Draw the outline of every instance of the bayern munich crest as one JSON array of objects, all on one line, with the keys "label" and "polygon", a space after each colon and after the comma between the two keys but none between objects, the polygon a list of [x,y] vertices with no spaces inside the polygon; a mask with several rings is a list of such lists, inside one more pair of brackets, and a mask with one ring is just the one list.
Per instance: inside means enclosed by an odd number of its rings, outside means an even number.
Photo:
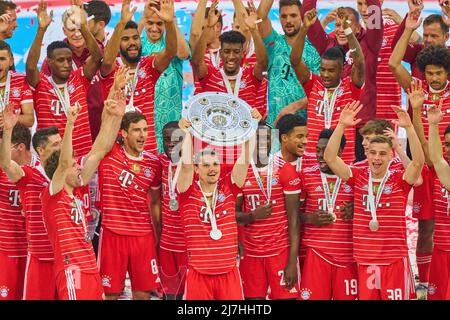
[{"label": "bayern munich crest", "polygon": [[17,98],[20,97],[20,90],[18,89],[14,89],[12,92],[13,97]]},{"label": "bayern munich crest", "polygon": [[257,120],[252,118],[251,113],[251,107],[244,101],[230,94],[215,92],[205,92],[194,96],[189,100],[183,108],[182,116],[191,122],[190,132],[197,138],[215,146],[232,146],[244,143],[253,135],[257,128]]}]

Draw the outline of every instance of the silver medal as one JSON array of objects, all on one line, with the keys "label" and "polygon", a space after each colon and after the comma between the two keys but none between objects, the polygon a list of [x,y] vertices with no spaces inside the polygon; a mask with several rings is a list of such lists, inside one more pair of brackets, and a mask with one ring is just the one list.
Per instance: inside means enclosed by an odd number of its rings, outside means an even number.
[{"label": "silver medal", "polygon": [[170,199],[169,204],[169,206],[170,210],[175,211],[177,211],[179,207],[179,204],[177,200],[175,199]]},{"label": "silver medal", "polygon": [[211,239],[216,240],[218,240],[222,238],[222,232],[218,229],[213,229],[210,231],[210,235]]},{"label": "silver medal", "polygon": [[377,231],[379,228],[379,222],[376,220],[371,220],[369,224],[369,229],[372,231]]}]

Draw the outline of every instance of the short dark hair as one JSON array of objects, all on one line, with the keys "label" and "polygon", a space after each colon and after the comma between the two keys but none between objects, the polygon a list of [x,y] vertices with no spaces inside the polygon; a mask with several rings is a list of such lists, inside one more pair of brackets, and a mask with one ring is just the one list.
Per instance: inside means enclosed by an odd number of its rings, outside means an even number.
[{"label": "short dark hair", "polygon": [[26,150],[30,150],[31,138],[31,133],[28,127],[20,123],[17,123],[14,127],[12,133],[11,140],[12,144],[24,144],[26,148]]},{"label": "short dark hair", "polygon": [[32,138],[32,143],[34,150],[38,151],[37,150],[38,147],[44,147],[47,145],[48,141],[48,137],[50,136],[59,134],[59,130],[56,126],[52,126],[46,128],[40,129],[36,131]]},{"label": "short dark hair", "polygon": [[194,165],[198,165],[199,164],[201,159],[205,156],[209,155],[213,156],[217,156],[217,152],[214,150],[210,148],[204,148],[196,153],[194,157]]},{"label": "short dark hair", "polygon": [[444,136],[448,134],[450,134],[450,124],[449,126],[447,126],[446,130],[445,128]]},{"label": "short dark hair", "polygon": [[302,7],[302,3],[298,0],[280,0],[279,3],[279,9],[283,8],[282,7],[295,5],[299,7],[300,11]]},{"label": "short dark hair", "polygon": [[179,129],[179,126],[177,121],[170,121],[168,122],[163,126],[162,131],[169,129]]},{"label": "short dark hair", "polygon": [[441,15],[439,14],[432,14],[428,16],[427,16],[423,22],[423,26],[428,26],[432,24],[437,23],[439,24],[441,29],[444,33],[448,33],[449,31],[449,27],[444,21]]},{"label": "short dark hair", "polygon": [[[211,7],[207,7],[205,11],[205,17],[203,18],[207,19]],[[223,26],[223,18],[222,13],[219,17],[218,22],[219,23]],[[217,15],[218,10],[216,8],[215,12]]]},{"label": "short dark hair", "polygon": [[53,58],[53,54],[54,50],[59,49],[66,48],[70,50],[72,50],[71,49],[68,43],[64,41],[54,41],[48,45],[47,48],[47,58]]},{"label": "short dark hair", "polygon": [[384,119],[374,119],[369,121],[358,131],[362,135],[376,134],[374,135],[384,135],[384,130],[389,129],[394,130],[394,128],[390,122],[388,120]]},{"label": "short dark hair", "polygon": [[5,14],[7,10],[15,10],[17,7],[18,6],[14,3],[10,1],[0,1],[0,15],[1,15]]},{"label": "short dark hair", "polygon": [[307,125],[306,121],[302,116],[295,114],[287,114],[282,117],[281,117],[277,123],[276,127],[279,131],[279,138],[281,141],[281,135],[285,134],[289,134],[294,128],[299,126],[304,127]]},{"label": "short dark hair", "polygon": [[94,20],[95,22],[104,21],[106,26],[110,21],[111,19],[111,11],[108,4],[106,2],[98,0],[93,0],[86,3],[84,4],[84,8],[87,13],[88,16],[94,16]]},{"label": "short dark hair", "polygon": [[124,28],[124,30],[130,29],[134,29],[138,30],[138,24],[135,22],[131,20],[127,22]]},{"label": "short dark hair", "polygon": [[346,54],[344,50],[341,46],[335,46],[328,49],[323,53],[322,58],[322,59],[336,61],[340,61],[342,64],[343,65],[345,61],[345,56]]},{"label": "short dark hair", "polygon": [[52,179],[55,172],[58,166],[59,162],[60,154],[60,150],[57,150],[52,153],[46,161],[44,165],[44,169],[47,176],[51,179]]},{"label": "short dark hair", "polygon": [[12,52],[11,48],[8,43],[2,40],[0,40],[0,50],[7,50],[10,54],[12,57]]},{"label": "short dark hair", "polygon": [[219,38],[221,45],[221,46],[225,43],[241,44],[242,45],[245,43],[246,39],[244,35],[240,32],[236,31],[229,31],[222,33],[219,37]]},{"label": "short dark hair", "polygon": [[392,139],[386,136],[382,135],[378,135],[370,139],[370,144],[375,143],[385,143],[389,145],[391,149],[392,147],[393,149],[393,144]]},{"label": "short dark hair", "polygon": [[421,71],[424,72],[427,65],[431,65],[440,66],[444,68],[448,73],[450,70],[450,52],[447,46],[439,45],[430,45],[421,50],[416,59],[416,63]]},{"label": "short dark hair", "polygon": [[137,123],[142,120],[145,120],[148,124],[146,117],[141,113],[136,111],[132,111],[124,114],[124,115],[121,122],[121,126],[120,128],[125,131],[128,131],[129,128],[131,123]]},{"label": "short dark hair", "polygon": [[[330,129],[332,128],[328,129],[324,129],[320,132],[318,141],[319,140],[322,139],[330,139],[334,131],[334,129]],[[343,150],[345,147],[346,143],[346,139],[345,135],[343,135],[340,142],[340,150]]]}]

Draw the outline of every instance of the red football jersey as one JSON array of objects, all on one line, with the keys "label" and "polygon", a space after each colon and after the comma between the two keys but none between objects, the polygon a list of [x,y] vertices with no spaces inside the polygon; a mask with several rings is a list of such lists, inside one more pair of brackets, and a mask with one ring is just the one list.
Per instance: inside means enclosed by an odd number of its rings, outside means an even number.
[{"label": "red football jersey", "polygon": [[86,239],[88,221],[86,207],[90,207],[90,201],[89,197],[79,196],[85,194],[84,190],[75,190],[73,195],[69,195],[64,188],[54,196],[50,194],[51,184],[43,190],[41,197],[42,201],[42,209],[45,225],[47,229],[49,237],[54,249],[55,263],[55,274],[64,270],[70,269],[87,273],[96,273],[98,272],[95,254],[91,242]]},{"label": "red football jersey", "polygon": [[146,235],[153,232],[151,217],[149,210],[149,204],[148,195],[150,188],[156,189],[160,188],[161,180],[161,166],[158,157],[148,152],[144,151],[139,159],[126,153],[123,147],[116,143],[110,152],[101,162],[99,166],[99,186],[102,217],[102,227],[118,234],[135,236]]},{"label": "red football jersey", "polygon": [[0,251],[12,258],[19,257],[26,257],[27,253],[27,239],[26,234],[25,219],[23,214],[19,196],[19,191],[14,183],[10,182],[6,174],[0,169]]},{"label": "red football jersey", "polygon": [[[183,252],[187,251],[184,236],[184,232],[179,211],[179,210],[172,211],[169,207],[170,198],[169,193],[169,164],[172,168],[172,175],[171,180],[175,177],[177,166],[171,163],[165,153],[162,153],[159,157],[162,168],[162,181],[161,200],[162,222],[162,229],[160,241],[160,247],[168,251]],[[177,197],[175,187],[173,191]]]},{"label": "red football jersey", "polygon": [[[75,71],[71,71],[67,84],[67,90],[71,106],[77,104],[82,108],[78,115],[73,132],[73,149],[77,157],[81,157],[86,155],[90,151],[92,144],[87,102],[86,98],[90,83],[88,79],[84,76],[82,67]],[[46,76],[42,76],[40,82],[34,90],[34,103],[37,121],[37,130],[55,125],[59,130],[59,132],[63,137],[65,129],[66,121],[65,109],[58,97],[52,84]],[[64,85],[58,85],[60,91],[64,98]]]},{"label": "red football jersey", "polygon": [[[392,171],[387,180],[378,205],[376,209],[377,217],[379,224],[379,228],[376,232],[369,229],[369,223],[372,219],[368,198],[368,190],[369,168],[362,168],[350,167],[352,172],[352,176],[346,183],[354,188],[353,244],[354,256],[355,260],[361,264],[389,264],[403,257],[408,256],[408,251],[406,227],[406,204],[408,196],[412,186],[406,183],[403,179],[404,170],[396,170]],[[375,198],[380,181],[373,180],[373,189]]]},{"label": "red football jersey", "polygon": [[432,197],[434,212],[435,221],[433,241],[434,241],[434,246],[440,250],[446,251],[450,251],[450,193],[442,184],[439,180],[434,169],[432,167],[431,172],[431,176],[433,180],[433,184]]},{"label": "red football jersey", "polygon": [[[290,163],[295,169],[299,175],[302,170],[302,169],[310,167],[316,165],[317,162],[316,153],[304,152],[303,156],[296,159],[298,160],[295,161]],[[283,159],[281,152],[282,151],[278,151],[275,155],[278,157]]]},{"label": "red football jersey", "polygon": [[218,194],[215,212],[217,227],[222,233],[222,237],[218,240],[214,240],[209,236],[212,228],[208,213],[206,214],[206,206],[198,183],[194,182],[187,191],[179,194],[180,208],[180,212],[185,235],[189,267],[195,269],[197,272],[210,275],[228,273],[232,268],[236,267],[236,260],[238,252],[238,236],[237,225],[235,215],[235,199],[241,191],[232,181],[231,174],[230,174],[219,180],[217,190]]},{"label": "red football jersey", "polygon": [[[288,225],[288,221],[285,204],[285,194],[300,194],[300,179],[294,167],[280,157],[275,155],[273,158],[273,167],[271,193],[270,200],[272,204],[272,212],[270,216],[262,220],[255,220],[254,222],[243,227],[243,243],[245,255],[256,257],[266,257],[278,255],[285,248],[289,247]],[[249,213],[268,201],[259,186],[255,175],[251,167],[248,171],[246,180],[242,189],[242,195],[244,198],[243,206],[244,212]],[[258,173],[261,178],[266,194],[267,192],[268,166],[261,168],[257,168]]]},{"label": "red football jersey", "polygon": [[382,46],[379,52],[376,77],[377,97],[377,101],[376,118],[391,120],[395,120],[398,118],[393,110],[390,105],[401,106],[401,88],[395,77],[389,67],[389,59],[392,53],[392,42],[397,30],[399,26],[391,19],[388,18],[384,20],[384,30]]},{"label": "red football jersey", "polygon": [[[338,124],[341,111],[347,103],[351,102],[360,98],[361,89],[354,85],[349,77],[342,79],[339,87],[334,90],[333,96],[328,99],[333,111],[329,120],[330,124],[325,123],[326,117],[326,91],[321,78],[317,75],[311,72],[311,78],[303,87],[309,100],[307,112],[308,124],[308,143],[305,151],[313,153],[321,131],[329,125],[329,128],[335,128]],[[341,158],[348,164],[352,163],[355,158],[355,127],[348,127],[345,131],[345,135],[347,143]]]},{"label": "red football jersey", "polygon": [[[14,110],[20,110],[22,105],[28,103],[33,103],[33,97],[31,89],[26,81],[26,75],[13,71],[9,71],[10,75],[10,82],[8,102],[14,106]],[[3,102],[6,87],[6,83],[0,83],[0,98]]]},{"label": "red football jersey", "polygon": [[[353,241],[352,236],[353,220],[346,221],[342,219],[340,210],[345,203],[353,202],[354,193],[352,187],[343,181],[341,181],[333,209],[334,213],[337,217],[336,221],[332,224],[324,226],[318,226],[311,224],[304,224],[304,235],[302,241],[302,245],[318,250],[330,257],[336,262],[342,265],[347,265],[354,262],[353,255]],[[322,182],[320,169],[317,166],[306,168],[301,172],[302,194],[301,198],[306,201],[305,214],[311,214],[318,210],[327,211],[325,191],[324,186]],[[327,182],[329,186],[330,198],[336,186],[337,176],[326,174]]]},{"label": "red football jersey", "polygon": [[[157,143],[155,134],[154,115],[154,89],[157,81],[161,75],[154,65],[156,56],[149,56],[141,57],[139,64],[139,68],[137,71],[137,81],[133,96],[133,106],[139,109],[140,111],[146,118],[148,126],[148,135],[145,146],[145,150],[157,154]],[[103,95],[106,99],[114,82],[115,74],[115,70],[104,78],[102,76],[100,79],[103,89]],[[130,103],[131,95],[131,90],[128,90],[127,95],[127,104]],[[116,61],[116,69],[123,63],[119,57]]]}]

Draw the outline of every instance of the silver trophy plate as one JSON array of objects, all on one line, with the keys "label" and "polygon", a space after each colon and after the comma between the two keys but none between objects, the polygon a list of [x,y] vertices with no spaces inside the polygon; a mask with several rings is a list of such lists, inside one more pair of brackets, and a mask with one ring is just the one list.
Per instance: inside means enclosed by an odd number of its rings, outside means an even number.
[{"label": "silver trophy plate", "polygon": [[190,131],[195,137],[215,146],[232,146],[241,144],[248,140],[257,129],[258,123],[251,115],[251,108],[249,104],[242,100],[230,94],[215,92],[205,92],[196,95],[189,99],[183,108],[182,116],[191,122]]}]

